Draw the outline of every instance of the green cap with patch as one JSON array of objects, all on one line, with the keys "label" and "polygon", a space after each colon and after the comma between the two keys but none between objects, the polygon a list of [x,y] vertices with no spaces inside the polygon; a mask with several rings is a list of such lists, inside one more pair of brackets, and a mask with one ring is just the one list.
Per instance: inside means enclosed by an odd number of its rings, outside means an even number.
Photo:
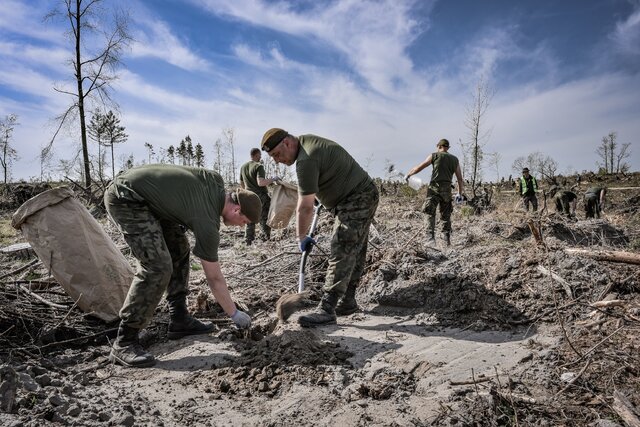
[{"label": "green cap with patch", "polygon": [[288,132],[280,128],[273,128],[266,131],[262,139],[261,145],[262,149],[266,152],[270,151],[278,145],[285,137],[289,135]]},{"label": "green cap with patch", "polygon": [[262,207],[262,203],[258,195],[252,192],[242,189],[240,189],[236,192],[238,203],[240,206],[240,210],[242,214],[246,216],[252,223],[258,223],[260,219]]}]

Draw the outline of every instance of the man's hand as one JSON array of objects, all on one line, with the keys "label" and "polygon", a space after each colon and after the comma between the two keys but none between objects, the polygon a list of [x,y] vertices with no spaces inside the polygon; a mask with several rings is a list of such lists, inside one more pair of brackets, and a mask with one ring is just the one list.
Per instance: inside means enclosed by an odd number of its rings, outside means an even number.
[{"label": "man's hand", "polygon": [[278,176],[274,176],[270,178],[269,179],[275,183],[279,183],[282,179],[282,178]]},{"label": "man's hand", "polygon": [[316,244],[316,241],[311,237],[307,235],[303,239],[298,242],[299,246],[301,252],[305,252],[311,249],[312,246]]},{"label": "man's hand", "polygon": [[408,184],[409,179],[411,176],[412,175],[408,174],[405,176],[405,182],[407,182]]},{"label": "man's hand", "polygon": [[239,310],[236,309],[235,313],[231,316],[231,318],[236,326],[240,329],[246,329],[250,328],[251,324],[251,317],[243,311]]}]

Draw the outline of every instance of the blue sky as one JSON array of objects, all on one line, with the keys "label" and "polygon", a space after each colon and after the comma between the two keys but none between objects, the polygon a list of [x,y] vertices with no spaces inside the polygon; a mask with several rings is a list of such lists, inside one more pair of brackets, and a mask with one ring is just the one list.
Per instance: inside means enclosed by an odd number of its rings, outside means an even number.
[{"label": "blue sky", "polygon": [[[514,158],[536,151],[556,157],[562,173],[595,169],[597,144],[611,131],[618,132],[618,143],[632,143],[631,169],[640,171],[640,0],[415,0],[345,1],[182,0],[108,0],[103,5],[125,7],[131,15],[130,30],[135,39],[125,56],[113,94],[130,141],[116,148],[116,156],[133,154],[138,162],[147,159],[145,141],[160,149],[177,144],[187,135],[204,147],[208,164],[213,163],[213,144],[225,127],[236,130],[236,156],[243,161],[269,127],[282,127],[294,134],[314,133],[340,142],[375,176],[384,176],[384,165],[391,163],[404,172],[431,153],[440,137],[452,141],[451,153],[460,154],[460,142],[468,139],[464,113],[479,77],[486,76],[495,93],[485,117],[485,129],[490,131],[484,151],[501,153],[500,173],[508,176]],[[71,52],[64,22],[43,22],[44,15],[62,2],[51,0],[0,0],[0,118],[15,112],[19,117],[12,142],[21,158],[12,168],[12,178],[40,177],[39,152],[54,132],[52,118],[64,111],[70,99],[54,91],[52,87],[74,84],[66,62]],[[78,132],[70,127],[55,142],[57,158],[70,158],[78,148]],[[494,179],[495,173],[487,167],[485,177]],[[55,177],[57,163],[54,159],[50,169]]]}]

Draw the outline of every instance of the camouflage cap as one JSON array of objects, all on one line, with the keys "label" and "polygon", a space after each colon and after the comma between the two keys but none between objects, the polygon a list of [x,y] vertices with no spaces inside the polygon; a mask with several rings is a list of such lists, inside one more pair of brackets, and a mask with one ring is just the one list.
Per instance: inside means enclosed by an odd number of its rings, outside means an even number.
[{"label": "camouflage cap", "polygon": [[437,147],[445,147],[449,148],[450,146],[450,144],[448,140],[446,139],[442,139],[437,143]]},{"label": "camouflage cap", "polygon": [[264,151],[269,152],[279,144],[285,137],[289,135],[288,132],[280,128],[273,128],[266,131],[262,139],[261,146]]},{"label": "camouflage cap", "polygon": [[262,207],[262,203],[258,195],[252,192],[243,189],[239,189],[236,193],[237,198],[241,213],[247,217],[252,223],[258,223],[260,219]]}]

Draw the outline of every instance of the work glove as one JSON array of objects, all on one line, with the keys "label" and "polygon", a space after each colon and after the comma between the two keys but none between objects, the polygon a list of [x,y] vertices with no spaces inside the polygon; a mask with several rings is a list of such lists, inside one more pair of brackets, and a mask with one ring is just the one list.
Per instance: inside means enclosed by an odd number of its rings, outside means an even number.
[{"label": "work glove", "polygon": [[243,311],[239,310],[236,309],[235,313],[231,316],[230,316],[236,326],[240,329],[246,329],[250,328],[251,324],[251,317]]},{"label": "work glove", "polygon": [[458,193],[457,193],[454,198],[455,203],[458,204],[462,203],[463,199],[462,195],[461,195]]},{"label": "work glove", "polygon": [[312,237],[307,235],[303,239],[298,242],[299,246],[301,252],[305,252],[311,249],[312,246],[316,244],[316,242]]},{"label": "work glove", "polygon": [[407,175],[403,178],[406,180],[404,181],[408,183],[411,175]]},{"label": "work glove", "polygon": [[274,176],[269,179],[271,180],[275,183],[279,183],[282,179],[282,178],[278,176]]}]

